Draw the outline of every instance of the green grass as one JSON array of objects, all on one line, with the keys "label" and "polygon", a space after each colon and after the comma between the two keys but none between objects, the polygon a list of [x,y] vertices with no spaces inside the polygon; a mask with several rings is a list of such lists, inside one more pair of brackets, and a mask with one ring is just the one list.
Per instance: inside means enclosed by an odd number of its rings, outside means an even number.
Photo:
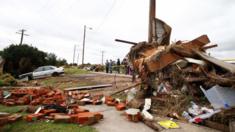
[{"label": "green grass", "polygon": [[44,79],[41,83],[43,84],[41,85],[48,86],[52,86],[56,84],[57,82],[55,78],[52,77]]},{"label": "green grass", "polygon": [[92,81],[88,82],[84,82],[72,83],[64,83],[60,85],[59,86],[60,89],[70,88],[75,87],[87,86],[92,85],[97,85],[97,83],[95,82],[90,82]]},{"label": "green grass", "polygon": [[27,122],[22,120],[23,121],[18,121],[14,123],[5,125],[3,128],[3,131],[6,132],[95,132],[97,131],[93,128],[89,126],[82,126],[82,127],[77,124],[61,123],[56,123],[43,121],[39,121],[31,123]]},{"label": "green grass", "polygon": [[71,67],[69,68],[65,68],[64,70],[65,74],[86,74],[90,72],[82,69],[80,69],[76,67]]},{"label": "green grass", "polygon": [[26,108],[26,106],[8,106],[0,105],[0,112],[14,113],[16,113]]},{"label": "green grass", "polygon": [[[9,124],[5,125],[2,129],[0,127],[0,131],[7,132],[96,132],[96,130],[90,126],[82,126],[82,127],[77,124],[61,123],[56,123],[43,121],[39,121],[30,123],[23,120],[21,120],[14,123]],[[21,110],[26,108],[26,106],[8,106],[0,105],[0,111],[3,112],[13,113],[17,113]],[[24,116],[28,113],[22,112],[20,113]]]},{"label": "green grass", "polygon": [[66,88],[77,87],[82,86],[95,85],[98,83],[90,81],[80,82],[74,82],[72,81],[61,83],[60,82],[57,78],[52,77],[50,78],[45,79],[40,82],[43,86],[49,86],[58,88],[62,89]]}]

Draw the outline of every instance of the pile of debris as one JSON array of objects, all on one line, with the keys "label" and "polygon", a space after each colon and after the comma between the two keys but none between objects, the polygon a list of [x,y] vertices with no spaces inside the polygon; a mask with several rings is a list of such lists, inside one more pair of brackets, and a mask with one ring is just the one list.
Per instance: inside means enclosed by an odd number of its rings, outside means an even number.
[{"label": "pile of debris", "polygon": [[[90,125],[96,123],[100,120],[103,119],[103,115],[101,113],[97,112],[89,112],[89,110],[83,108],[76,104],[70,104],[68,100],[70,100],[64,93],[64,92],[58,89],[46,88],[18,88],[20,89],[16,89],[7,91],[0,90],[0,103],[4,105],[10,106],[17,105],[28,105],[27,110],[27,112],[32,113],[25,116],[24,119],[29,122],[39,120],[44,120],[56,122],[74,123],[84,125]],[[2,124],[10,122],[14,116],[4,116],[4,118],[0,118],[0,122],[4,122]],[[78,94],[80,95],[84,95],[84,93],[82,94]],[[78,96],[73,96],[76,97]]]},{"label": "pile of debris", "polygon": [[69,99],[71,104],[72,104],[76,103],[80,105],[84,105],[89,104],[98,105],[102,104],[102,100],[101,100],[103,96],[102,94],[96,95],[91,95],[90,93],[86,92],[73,91],[69,91],[65,93],[66,95]]},{"label": "pile of debris", "polygon": [[[210,41],[207,35],[203,35],[191,41],[178,41],[170,45],[169,40],[170,32],[167,31],[169,27],[165,25],[163,21],[156,20],[156,22],[164,26],[161,32],[156,31],[158,35],[156,36],[155,40],[150,43],[143,42],[135,44],[131,49],[128,55],[129,60],[136,72],[137,72],[142,83],[141,89],[136,97],[135,102],[143,102],[143,99],[148,98],[153,98],[153,103],[155,107],[158,114],[165,112],[163,109],[169,110],[163,115],[172,115],[176,110],[178,115],[184,114],[182,115],[188,115],[183,111],[188,109],[191,100],[201,104],[206,103],[206,105],[210,112],[202,110],[200,114],[196,115],[189,115],[196,118],[200,115],[205,113],[212,114],[206,118],[211,118],[214,115],[219,115],[221,109],[232,109],[235,105],[235,65],[225,62],[210,56],[206,52],[206,50],[217,46],[212,44],[208,45]],[[228,126],[228,120],[233,120],[235,114],[230,114],[231,116],[224,122],[224,114],[219,118],[221,123]],[[209,100],[210,104],[205,100],[205,96]],[[160,106],[162,109],[156,107]],[[204,117],[199,119],[205,119]],[[219,120],[214,118],[216,121]]]},{"label": "pile of debris", "polygon": [[133,47],[132,48],[129,54],[129,59],[132,63],[135,69],[139,74],[143,82],[147,82],[151,75],[156,75],[160,82],[166,80],[170,81],[173,87],[181,87],[184,85],[181,83],[186,83],[190,89],[193,83],[199,83],[205,87],[209,88],[217,84],[223,86],[227,86],[231,87],[235,86],[235,75],[234,77],[235,69],[235,65],[231,64],[225,62],[212,57],[206,54],[204,50],[214,47],[215,45],[206,46],[210,41],[206,35],[203,35],[193,40],[186,42],[179,41],[173,44],[166,46],[158,46],[158,43],[147,44],[145,43],[141,43]]},{"label": "pile of debris", "polygon": [[12,90],[8,91],[5,91],[1,90],[0,93],[0,103],[3,103],[1,104],[9,106],[18,105],[37,105],[56,104],[64,104],[66,99],[62,91],[58,89],[46,88],[20,88]]},{"label": "pile of debris", "polygon": [[[207,118],[211,121],[222,124],[228,127],[229,122],[235,118],[234,110],[235,102],[235,65],[223,61],[215,58],[206,53],[207,50],[218,46],[215,44],[211,44],[207,35],[203,35],[191,41],[178,41],[170,44],[171,27],[163,21],[157,18],[155,18],[154,11],[150,11],[149,40],[148,42],[143,42],[137,43],[117,39],[116,41],[122,42],[134,45],[131,49],[127,56],[130,65],[139,76],[142,82],[140,90],[136,94],[135,98],[130,101],[130,107],[137,108],[143,108],[145,98],[151,98],[153,104],[150,110],[153,113],[182,119],[186,118],[190,122],[194,122],[199,123],[198,120],[201,119],[203,120]],[[194,101],[201,105],[205,106],[202,111],[198,106],[196,111],[200,111],[196,115],[191,113],[193,111],[189,110],[190,105],[190,101]],[[153,0],[151,5],[155,5]],[[228,114],[219,114],[224,112]],[[195,119],[198,121],[191,121]]]},{"label": "pile of debris", "polygon": [[22,115],[18,114],[12,114],[12,115],[8,113],[2,112],[0,112],[0,127],[6,124],[15,122],[16,121],[22,118]]},{"label": "pile of debris", "polygon": [[[30,122],[41,119],[51,120],[55,122],[74,123],[84,125],[90,125],[96,123],[100,120],[103,119],[103,115],[101,113],[97,112],[89,112],[89,110],[79,107],[81,106],[75,105],[62,106],[58,105],[53,104],[49,105],[44,105],[38,108],[34,113],[30,114],[28,114],[25,118],[26,121]],[[28,110],[32,110],[34,107],[29,105]]]},{"label": "pile of debris", "polygon": [[16,86],[17,84],[17,82],[15,78],[9,74],[6,74],[0,73],[0,86]]}]

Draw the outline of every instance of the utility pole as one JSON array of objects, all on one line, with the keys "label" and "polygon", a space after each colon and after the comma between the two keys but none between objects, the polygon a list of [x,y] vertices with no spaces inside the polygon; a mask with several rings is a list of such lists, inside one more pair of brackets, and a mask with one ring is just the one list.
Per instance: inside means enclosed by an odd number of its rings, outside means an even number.
[{"label": "utility pole", "polygon": [[[82,64],[84,64],[84,60],[85,48],[86,34],[86,30],[87,26],[85,24],[84,27],[84,31],[83,40],[83,44],[82,57]],[[91,26],[90,28],[89,26],[88,29],[92,30]]]},{"label": "utility pole", "polygon": [[79,47],[78,45],[78,49],[77,60],[77,66],[79,63]]},{"label": "utility pole", "polygon": [[101,62],[102,66],[104,63],[103,64],[104,55],[104,51],[101,51],[102,55],[102,61],[101,59],[102,64]]},{"label": "utility pole", "polygon": [[24,29],[20,29],[22,30],[18,30],[20,31],[15,33],[20,34],[21,34],[20,46],[21,44],[22,46],[23,41],[23,37],[26,36],[30,36],[27,34],[25,34],[26,30]]},{"label": "utility pole", "polygon": [[74,65],[75,57],[76,49],[76,45],[74,45],[74,49],[73,56],[73,61],[72,65]]},{"label": "utility pole", "polygon": [[156,0],[150,0],[149,16],[149,26],[148,41],[149,43],[153,42],[155,38],[156,34],[156,26],[155,22],[156,12]]}]

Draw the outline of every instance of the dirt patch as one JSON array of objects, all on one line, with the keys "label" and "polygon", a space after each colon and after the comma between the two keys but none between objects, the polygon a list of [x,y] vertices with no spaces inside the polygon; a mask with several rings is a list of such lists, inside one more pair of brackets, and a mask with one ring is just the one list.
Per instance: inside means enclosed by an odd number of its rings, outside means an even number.
[{"label": "dirt patch", "polygon": [[107,84],[113,84],[113,86],[108,88],[92,90],[89,91],[92,93],[101,93],[105,95],[111,94],[113,92],[129,86],[132,85],[131,78],[125,76],[113,75],[99,74],[93,73],[89,73],[91,74],[86,74],[78,75],[74,74],[72,75],[66,74],[62,76],[45,78],[36,80],[32,80],[23,84],[25,86],[42,86],[62,89],[74,87],[85,86],[92,85]]}]

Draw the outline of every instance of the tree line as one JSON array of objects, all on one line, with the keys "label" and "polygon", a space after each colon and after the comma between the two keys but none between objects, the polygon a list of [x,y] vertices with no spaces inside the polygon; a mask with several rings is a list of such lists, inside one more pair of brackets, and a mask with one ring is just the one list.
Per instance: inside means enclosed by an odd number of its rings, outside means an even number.
[{"label": "tree line", "polygon": [[3,57],[5,61],[4,65],[3,70],[5,73],[9,73],[16,77],[21,74],[33,71],[36,68],[40,66],[47,65],[52,65],[56,66],[67,65],[67,61],[65,59],[61,59],[57,57],[54,53],[48,53],[40,50],[35,47],[25,44],[19,45],[15,44],[11,44],[11,45],[5,48],[1,51],[0,52],[0,56],[2,56]]}]

